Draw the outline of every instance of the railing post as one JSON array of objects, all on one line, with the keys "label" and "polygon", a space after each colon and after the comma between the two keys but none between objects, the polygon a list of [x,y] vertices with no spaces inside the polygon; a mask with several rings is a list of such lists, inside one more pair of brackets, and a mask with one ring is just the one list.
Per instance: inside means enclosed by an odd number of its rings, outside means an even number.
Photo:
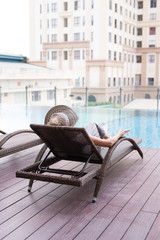
[{"label": "railing post", "polygon": [[85,106],[88,107],[88,89],[89,89],[86,85],[85,91],[86,101],[85,102]]},{"label": "railing post", "polygon": [[159,91],[160,89],[158,87],[157,89],[157,113],[159,110]]},{"label": "railing post", "polygon": [[28,86],[25,86],[26,98],[26,105],[28,105]]},{"label": "railing post", "polygon": [[57,91],[57,87],[55,85],[54,90],[54,101],[56,107],[56,97]]},{"label": "railing post", "polygon": [[122,100],[122,90],[123,90],[120,86],[120,106],[121,108]]}]

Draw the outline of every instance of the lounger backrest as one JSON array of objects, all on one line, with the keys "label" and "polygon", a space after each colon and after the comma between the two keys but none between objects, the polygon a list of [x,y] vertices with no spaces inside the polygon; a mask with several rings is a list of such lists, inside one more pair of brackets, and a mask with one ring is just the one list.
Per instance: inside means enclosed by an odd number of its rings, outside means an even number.
[{"label": "lounger backrest", "polygon": [[30,126],[43,141],[48,146],[55,156],[66,159],[68,159],[76,161],[83,161],[85,162],[92,153],[91,162],[99,163],[102,163],[103,159],[92,142],[84,128],[71,127],[49,126],[45,125],[31,124]]}]

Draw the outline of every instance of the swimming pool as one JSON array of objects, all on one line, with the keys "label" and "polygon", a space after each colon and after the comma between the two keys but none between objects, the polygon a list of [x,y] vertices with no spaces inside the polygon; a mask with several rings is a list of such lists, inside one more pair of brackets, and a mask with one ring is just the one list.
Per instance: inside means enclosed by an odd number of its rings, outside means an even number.
[{"label": "swimming pool", "polygon": [[[126,109],[121,110],[117,109],[110,109],[98,107],[83,108],[81,107],[73,107],[79,117],[79,120],[76,126],[85,126],[88,122],[93,121],[98,123],[103,122],[108,122],[108,131],[110,135],[115,134],[120,128],[124,129],[128,129],[132,130],[125,136],[140,138],[142,139],[141,147],[154,148],[160,148],[160,121],[156,111],[138,110],[130,110]],[[9,132],[19,129],[28,128],[30,123],[34,123],[43,124],[45,115],[50,108],[50,106],[34,106],[12,105],[8,105],[0,104],[0,129]]]}]

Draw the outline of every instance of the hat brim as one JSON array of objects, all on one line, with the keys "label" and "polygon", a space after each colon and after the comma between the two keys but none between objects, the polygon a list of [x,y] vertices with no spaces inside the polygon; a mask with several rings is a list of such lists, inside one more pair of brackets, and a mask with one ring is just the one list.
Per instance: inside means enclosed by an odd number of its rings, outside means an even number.
[{"label": "hat brim", "polygon": [[58,105],[50,109],[46,115],[44,123],[47,124],[50,120],[51,116],[55,113],[61,113],[61,112],[65,113],[68,117],[70,124],[70,126],[74,126],[78,120],[78,116],[77,115],[72,109],[65,105]]}]

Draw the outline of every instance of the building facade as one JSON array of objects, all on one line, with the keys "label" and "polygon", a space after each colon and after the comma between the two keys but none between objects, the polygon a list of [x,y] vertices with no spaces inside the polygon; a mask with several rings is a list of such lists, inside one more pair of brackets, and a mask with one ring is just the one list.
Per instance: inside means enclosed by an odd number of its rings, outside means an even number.
[{"label": "building facade", "polygon": [[157,90],[160,84],[160,20],[160,1],[156,0],[102,0],[98,1],[94,0],[30,0],[30,27],[31,31],[30,46],[30,61],[36,64],[64,71],[69,70],[73,72],[74,76],[74,87],[72,90],[73,98],[79,100],[84,100],[87,94],[89,101],[104,102],[111,102],[124,105],[136,98],[157,98]]}]

